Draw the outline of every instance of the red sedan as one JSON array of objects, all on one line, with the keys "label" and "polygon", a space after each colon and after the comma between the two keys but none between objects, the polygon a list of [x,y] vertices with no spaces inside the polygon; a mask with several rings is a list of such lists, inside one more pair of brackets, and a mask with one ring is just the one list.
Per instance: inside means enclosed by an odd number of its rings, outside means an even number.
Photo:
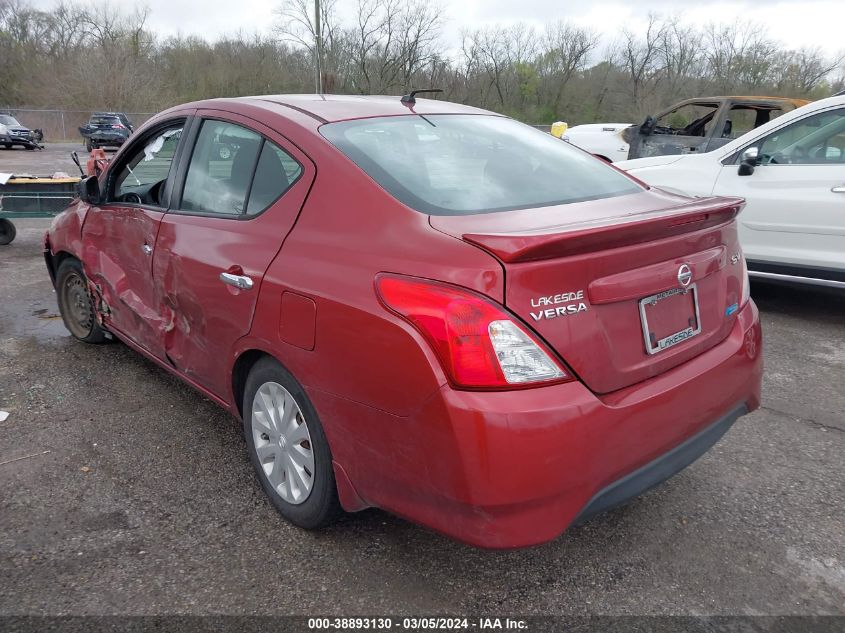
[{"label": "red sedan", "polygon": [[118,338],[242,419],[247,448],[261,484],[280,514],[305,529],[323,526],[342,510],[381,507],[474,545],[499,548],[526,546],[553,539],[570,525],[627,500],[683,469],[712,446],[738,417],[758,407],[762,372],[761,331],[734,222],[743,202],[732,198],[689,199],[650,188],[568,144],[503,116],[465,106],[410,97],[267,96],[206,101],[175,107],[149,120],[119,152],[103,175],[82,181],[79,199],[55,220],[45,238],[45,256],[65,324],[75,338],[94,344]]}]

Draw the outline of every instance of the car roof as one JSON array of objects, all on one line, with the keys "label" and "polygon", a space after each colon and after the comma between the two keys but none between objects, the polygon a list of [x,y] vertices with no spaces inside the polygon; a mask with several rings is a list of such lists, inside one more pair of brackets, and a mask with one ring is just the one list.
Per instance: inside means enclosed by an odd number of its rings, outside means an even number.
[{"label": "car roof", "polygon": [[281,105],[301,112],[323,123],[362,118],[414,114],[496,114],[479,108],[445,101],[417,98],[414,104],[401,103],[401,96],[338,95],[326,94],[293,94],[291,95],[267,95],[205,101],[194,104],[198,107],[220,105],[225,101],[230,104],[243,103],[266,107],[271,105]]}]

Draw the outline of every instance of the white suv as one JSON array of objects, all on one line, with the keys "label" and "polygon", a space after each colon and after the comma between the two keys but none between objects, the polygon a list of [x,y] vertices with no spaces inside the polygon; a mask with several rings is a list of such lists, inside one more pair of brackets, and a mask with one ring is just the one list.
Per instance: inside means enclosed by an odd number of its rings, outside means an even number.
[{"label": "white suv", "polygon": [[710,153],[660,156],[620,162],[615,165],[651,185],[675,192],[694,196],[731,195],[744,197],[748,204],[739,218],[740,238],[751,276],[845,288],[845,96],[836,96],[812,103],[785,114]]}]

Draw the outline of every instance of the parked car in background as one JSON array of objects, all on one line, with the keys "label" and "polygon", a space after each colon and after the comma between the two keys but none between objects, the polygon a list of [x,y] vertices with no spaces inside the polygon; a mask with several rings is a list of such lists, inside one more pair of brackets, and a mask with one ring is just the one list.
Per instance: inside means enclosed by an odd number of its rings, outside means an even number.
[{"label": "parked car in background", "polygon": [[23,125],[13,116],[9,114],[0,114],[0,146],[6,149],[10,149],[17,145],[29,150],[42,148],[39,143],[43,139],[43,135],[40,129],[32,130]]},{"label": "parked car in background", "polygon": [[782,116],[707,154],[654,157],[622,162],[616,165],[649,184],[670,191],[695,196],[732,195],[746,198],[747,205],[739,219],[740,240],[747,259],[750,276],[845,288],[845,97],[839,96],[814,102]]},{"label": "parked car in background", "polygon": [[86,148],[89,152],[93,149],[104,147],[120,147],[128,139],[134,128],[125,113],[111,112],[95,112],[91,116],[87,124],[79,128],[80,133],[83,137]]},{"label": "parked car in background", "polygon": [[722,96],[685,100],[654,116],[648,116],[641,125],[602,123],[576,126],[569,129],[564,139],[611,162],[641,157],[708,152],[723,146],[741,135],[807,103],[806,100],[775,97]]},{"label": "parked car in background", "polygon": [[[744,270],[734,219],[743,202],[735,197],[694,200],[646,187],[602,161],[527,125],[474,107],[413,97],[284,95],[199,102],[170,109],[142,125],[101,175],[81,180],[80,199],[55,219],[45,238],[44,253],[64,323],[76,339],[94,343],[117,337],[240,418],[256,476],[272,503],[290,522],[308,529],[326,525],[339,511],[381,507],[477,546],[508,548],[536,544],[665,480],[707,451],[738,418],[759,405],[762,374],[761,327]],[[204,459],[188,449],[181,458]]]}]

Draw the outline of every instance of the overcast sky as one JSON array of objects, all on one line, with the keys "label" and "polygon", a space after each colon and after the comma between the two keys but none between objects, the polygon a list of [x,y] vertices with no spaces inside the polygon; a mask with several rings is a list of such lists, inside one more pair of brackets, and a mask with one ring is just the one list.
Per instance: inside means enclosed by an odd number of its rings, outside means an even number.
[{"label": "overcast sky", "polygon": [[[691,23],[703,24],[709,22],[731,23],[741,19],[750,19],[764,24],[772,37],[782,42],[787,48],[818,47],[831,56],[845,51],[842,29],[845,24],[845,0],[668,0],[578,0],[443,0],[447,13],[446,38],[455,43],[461,29],[496,23],[507,23],[521,20],[530,21],[541,27],[544,22],[565,18],[601,33],[604,44],[611,42],[623,25],[635,27],[643,24],[649,11],[671,14],[680,14]],[[199,34],[211,39],[240,30],[269,32],[274,20],[273,10],[281,4],[280,0],[142,0],[119,0],[120,6],[145,5],[151,9],[148,25],[162,35]],[[338,0],[343,13],[353,12],[357,0]],[[33,4],[43,9],[55,5],[55,0],[34,0]]]}]

